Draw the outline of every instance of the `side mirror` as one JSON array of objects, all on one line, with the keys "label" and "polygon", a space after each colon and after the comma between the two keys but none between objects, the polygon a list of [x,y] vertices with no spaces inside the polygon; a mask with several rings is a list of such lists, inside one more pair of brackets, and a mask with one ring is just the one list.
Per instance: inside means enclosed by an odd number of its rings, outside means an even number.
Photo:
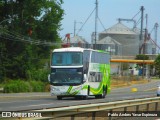
[{"label": "side mirror", "polygon": [[84,74],[83,82],[86,82],[87,78],[87,76],[88,75]]},{"label": "side mirror", "polygon": [[50,78],[50,73],[48,76],[48,81],[50,82],[51,81]]}]

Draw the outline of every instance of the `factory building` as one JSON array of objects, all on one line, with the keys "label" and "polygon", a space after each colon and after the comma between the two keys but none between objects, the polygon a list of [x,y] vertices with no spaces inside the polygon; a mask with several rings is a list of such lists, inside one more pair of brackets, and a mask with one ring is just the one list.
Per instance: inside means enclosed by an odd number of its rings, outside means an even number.
[{"label": "factory building", "polygon": [[86,41],[85,39],[80,36],[74,36],[70,38],[70,35],[69,37],[67,36],[63,41],[64,44],[69,43],[71,47],[72,46],[86,48],[93,48],[95,49],[108,51],[112,56],[114,59],[114,57],[119,58],[117,57],[123,58],[121,57],[128,59],[134,59],[136,55],[141,54],[155,54],[156,49],[155,48],[154,42],[147,38],[145,41],[145,34],[144,32],[142,38],[144,39],[140,40],[140,30],[134,26],[133,28],[130,28],[126,26],[119,21],[118,22],[118,23],[107,29],[103,31],[98,34],[98,39],[95,45],[95,33],[93,32],[91,37],[92,39],[92,43],[91,44]]},{"label": "factory building", "polygon": [[[102,49],[109,52],[111,56],[111,59],[135,59],[135,56],[139,54],[140,51],[141,53],[142,54],[155,54],[155,47],[153,43],[150,38],[146,38],[146,40],[145,41],[145,36],[147,34],[143,33],[143,40],[140,41],[140,30],[137,28],[136,27],[130,28],[126,26],[120,22],[118,22],[118,23],[109,28],[104,31],[99,33],[99,40],[95,43],[97,43],[98,49]],[[122,72],[122,64],[120,63],[111,63],[111,74],[118,73],[116,74],[121,74]],[[134,66],[134,64],[128,64],[128,66]],[[124,72],[123,74],[125,74]]]},{"label": "factory building", "polygon": [[[115,39],[113,40],[117,42],[115,43],[119,43],[114,46],[118,45],[116,46],[119,48],[115,48],[116,51],[114,52],[118,55],[125,56],[134,56],[138,54],[139,52],[139,32],[136,28],[132,29],[129,28],[120,22],[118,22],[118,23],[114,25],[106,30],[100,33],[99,34],[99,41],[97,41],[97,44],[106,37],[110,37],[110,38]],[[106,44],[108,43],[103,43]]]},{"label": "factory building", "polygon": [[[110,55],[125,56],[132,56],[134,57],[139,54],[147,54],[151,55],[152,54],[156,54],[156,45],[154,41],[150,38],[150,35],[145,35],[147,34],[143,33],[142,40],[140,40],[140,30],[137,28],[136,27],[130,28],[126,26],[120,22],[118,22],[118,23],[109,28],[104,31],[99,33],[99,40],[95,43],[97,43],[98,49],[109,50],[110,50],[112,54]],[[111,43],[112,40],[112,45]]]}]

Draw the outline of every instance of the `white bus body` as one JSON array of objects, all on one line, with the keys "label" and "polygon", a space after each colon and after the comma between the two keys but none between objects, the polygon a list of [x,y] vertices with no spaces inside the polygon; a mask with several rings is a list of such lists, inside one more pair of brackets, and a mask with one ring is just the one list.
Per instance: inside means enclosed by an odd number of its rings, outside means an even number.
[{"label": "white bus body", "polygon": [[67,48],[55,49],[52,54],[51,63],[51,74],[49,75],[50,87],[51,91],[51,95],[57,96],[57,99],[61,99],[64,97],[73,97],[87,99],[88,96],[94,96],[97,98],[103,98],[107,95],[106,94],[110,92],[110,55],[106,52],[104,52],[96,50],[79,48],[80,47],[69,47],[71,48]]}]

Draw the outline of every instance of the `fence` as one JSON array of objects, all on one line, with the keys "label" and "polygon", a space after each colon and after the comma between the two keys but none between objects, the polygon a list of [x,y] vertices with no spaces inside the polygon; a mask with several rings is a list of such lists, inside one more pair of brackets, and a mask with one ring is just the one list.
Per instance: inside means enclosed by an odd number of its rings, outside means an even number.
[{"label": "fence", "polygon": [[[159,117],[160,119],[160,97],[154,97],[152,98],[147,98],[131,100],[118,101],[112,102],[103,103],[95,104],[80,105],[74,106],[69,106],[57,108],[52,108],[39,110],[25,111],[18,111],[22,113],[27,113],[27,111],[30,115],[31,113],[35,114],[39,113],[40,114],[39,116],[41,117],[33,117],[33,116],[29,118],[23,117],[14,117],[14,120],[19,120],[28,119],[26,120],[41,119],[48,120],[53,119],[60,120],[64,119],[71,120],[80,120],[87,119],[94,120],[98,120],[101,118],[105,118],[105,120],[113,120],[118,118],[118,120],[121,118],[125,119],[123,118],[126,117],[126,120],[130,119],[128,118],[137,116],[141,118],[149,118],[149,120],[151,120],[151,118],[157,119]],[[6,117],[8,118],[3,118],[4,120],[8,119],[10,120],[11,118]]]},{"label": "fence", "polygon": [[160,119],[160,112],[157,111],[160,111],[160,97],[156,97],[152,98],[146,98],[142,99],[128,100],[112,102],[95,104],[82,105],[72,106],[68,106],[60,108],[55,108],[40,110],[36,110],[32,112],[38,112],[42,113],[42,116],[47,118],[43,118],[45,119],[57,118],[62,119],[62,117],[66,117],[67,118],[73,120],[79,119],[79,117],[87,118],[87,119],[89,118],[93,120],[94,120],[98,117],[106,118],[106,119],[110,120],[120,116],[116,116],[121,114],[121,118],[122,117],[126,117],[126,114],[128,117],[132,117],[136,114],[137,115],[142,115],[139,117],[159,117]]}]

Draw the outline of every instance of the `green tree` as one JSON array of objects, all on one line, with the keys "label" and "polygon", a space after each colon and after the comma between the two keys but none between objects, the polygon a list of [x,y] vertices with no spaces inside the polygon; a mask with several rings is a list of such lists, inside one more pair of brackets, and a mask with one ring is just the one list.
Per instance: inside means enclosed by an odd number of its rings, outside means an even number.
[{"label": "green tree", "polygon": [[160,77],[160,55],[158,55],[154,62],[155,67],[156,71],[156,74],[159,75],[159,79]]},{"label": "green tree", "polygon": [[[35,44],[37,42],[35,41],[44,42],[56,42],[60,41],[60,39],[58,31],[61,30],[61,21],[63,18],[64,11],[61,7],[64,1],[60,0],[48,0],[50,1],[44,0],[0,0],[0,56],[0,80],[5,77],[13,79],[16,78],[26,78],[27,76],[28,71],[36,70],[38,69],[42,69],[45,63],[50,56],[50,50],[54,48],[52,47],[43,45],[43,44],[39,45]],[[30,43],[32,42],[33,44]]]},{"label": "green tree", "polygon": [[148,56],[143,54],[136,55],[136,58],[134,59],[139,60],[149,60],[149,57]]}]

